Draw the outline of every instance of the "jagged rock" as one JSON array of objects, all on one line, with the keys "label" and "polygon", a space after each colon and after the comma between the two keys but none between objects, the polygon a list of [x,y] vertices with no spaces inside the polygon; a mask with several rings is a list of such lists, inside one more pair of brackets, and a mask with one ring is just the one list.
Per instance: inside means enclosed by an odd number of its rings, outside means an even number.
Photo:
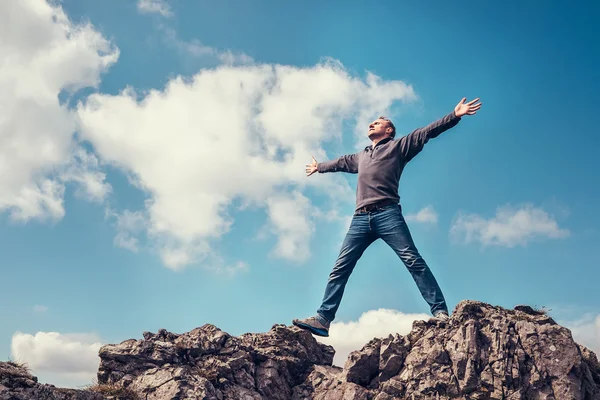
[{"label": "jagged rock", "polygon": [[321,400],[365,400],[369,399],[369,394],[368,390],[358,385],[351,382],[344,381],[342,377],[342,369],[338,367],[316,365],[310,370],[312,371],[303,384],[295,387],[292,400],[306,400],[310,399]]},{"label": "jagged rock", "polygon": [[384,382],[398,374],[403,366],[410,347],[408,339],[397,334],[394,336],[390,335],[381,341],[379,363],[379,370],[378,382]]},{"label": "jagged rock", "polygon": [[[384,366],[389,365],[390,355],[389,344],[393,343],[394,338],[385,339],[380,345],[380,359],[379,376],[368,383],[360,382],[365,387],[378,386],[373,391],[376,400],[397,398],[424,399],[428,398],[443,399],[459,398],[464,399],[600,399],[600,367],[594,353],[574,343],[569,330],[556,324],[552,319],[543,313],[524,306],[509,310],[474,301],[463,301],[456,308],[450,322],[428,321],[415,321],[412,331],[402,342],[399,336],[392,354],[398,355],[398,365],[404,357],[403,364],[395,376],[390,376],[399,366],[386,370]],[[373,359],[375,346],[370,342],[362,350],[352,353],[345,368],[357,368],[349,360]]]},{"label": "jagged rock", "polygon": [[[574,342],[569,330],[560,326],[543,312],[527,306],[518,306],[511,310],[475,301],[463,301],[457,305],[449,321],[415,321],[409,335],[392,334],[384,338],[374,338],[360,350],[351,353],[343,369],[332,365],[334,351],[332,347],[320,343],[310,334],[293,326],[275,325],[267,333],[250,333],[234,337],[211,325],[206,325],[183,334],[175,334],[162,329],[158,333],[144,332],[141,340],[127,340],[119,344],[103,346],[99,352],[101,362],[98,374],[99,384],[135,394],[141,399],[154,400],[162,399],[257,400],[271,399],[316,400],[477,399],[600,400],[600,364],[594,352]],[[110,396],[103,397],[91,392],[61,389],[48,385],[39,385],[34,377],[21,370],[7,369],[5,363],[0,363],[0,399],[123,399],[128,397]]]},{"label": "jagged rock", "polygon": [[364,386],[368,385],[379,372],[381,339],[373,339],[361,349],[363,350],[351,352],[348,359],[345,364],[342,377],[345,381],[355,383]]},{"label": "jagged rock", "polygon": [[39,383],[37,377],[31,375],[25,367],[11,362],[0,362],[0,400],[30,400],[34,399],[41,400],[102,400],[106,398],[103,395],[89,391],[83,390],[67,389],[57,388],[52,385]]},{"label": "jagged rock", "polygon": [[100,351],[101,363],[98,375],[99,381],[129,387],[147,399],[197,398],[211,399],[374,400],[409,399],[544,399],[593,400],[600,399],[600,364],[592,352],[574,342],[569,330],[560,326],[544,313],[527,306],[518,306],[511,310],[473,301],[463,301],[457,305],[450,321],[415,321],[412,331],[404,337],[397,334],[371,340],[362,349],[351,353],[343,369],[332,366],[333,348],[319,343],[310,334],[295,327],[276,325],[267,333],[248,334],[235,338],[209,324],[180,336],[162,330],[155,335],[145,331],[143,340],[130,340],[117,345],[104,346]]},{"label": "jagged rock", "polygon": [[268,333],[248,334],[234,337],[209,324],[180,335],[161,330],[155,335],[145,331],[143,340],[128,340],[116,345],[104,345],[99,352],[101,361],[97,380],[102,383],[115,384],[130,388],[146,399],[200,398],[205,399],[275,399],[286,400],[292,397],[294,387],[303,383],[312,365],[332,365],[334,353],[333,348],[317,342],[308,332],[276,324]]}]

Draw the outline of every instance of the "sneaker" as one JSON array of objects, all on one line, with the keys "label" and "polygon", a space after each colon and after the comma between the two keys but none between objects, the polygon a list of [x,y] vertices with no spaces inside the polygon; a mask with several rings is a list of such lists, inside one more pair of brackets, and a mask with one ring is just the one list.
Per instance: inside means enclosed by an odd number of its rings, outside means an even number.
[{"label": "sneaker", "polygon": [[316,317],[310,317],[302,320],[295,319],[292,321],[294,325],[302,329],[305,329],[318,336],[329,337],[328,332],[330,324],[328,321],[324,326]]},{"label": "sneaker", "polygon": [[450,318],[447,312],[445,311],[437,311],[431,319],[433,319],[441,321],[448,321]]}]

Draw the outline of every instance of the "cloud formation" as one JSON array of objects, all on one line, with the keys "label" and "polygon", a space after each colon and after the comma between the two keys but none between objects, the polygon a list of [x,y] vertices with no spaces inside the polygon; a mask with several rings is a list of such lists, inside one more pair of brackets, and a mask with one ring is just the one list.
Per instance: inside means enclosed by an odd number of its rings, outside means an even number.
[{"label": "cloud formation", "polygon": [[95,334],[63,334],[55,332],[38,332],[34,335],[17,332],[12,337],[11,354],[14,360],[26,363],[42,383],[51,383],[59,387],[79,387],[91,384],[96,375],[100,360],[97,352],[103,343]]},{"label": "cloud formation", "polygon": [[426,206],[420,210],[415,214],[409,214],[405,216],[406,221],[411,222],[434,224],[438,223],[438,215],[433,206]]},{"label": "cloud formation", "polygon": [[[141,93],[129,86],[117,95],[94,93],[78,102],[76,109],[67,107],[79,89],[98,86],[101,74],[117,61],[120,51],[89,24],[72,24],[60,6],[41,0],[26,0],[0,7],[0,56],[7,61],[0,66],[0,129],[3,133],[0,153],[0,211],[8,212],[12,219],[25,222],[34,219],[58,221],[64,216],[64,192],[70,184],[79,198],[100,203],[113,193],[103,168],[110,166],[122,171],[148,198],[142,210],[108,210],[116,228],[115,245],[136,252],[145,243],[159,253],[165,266],[176,270],[204,261],[225,271],[244,271],[248,266],[235,260],[227,265],[211,244],[227,233],[234,223],[231,206],[235,202],[265,210],[270,231],[278,237],[272,256],[299,261],[310,258],[309,243],[316,216],[332,212],[314,208],[304,193],[309,187],[329,196],[331,210],[338,205],[340,196],[353,200],[354,193],[342,176],[304,177],[303,167],[311,155],[327,160],[324,144],[341,139],[342,123],[355,122],[356,132],[363,132],[371,118],[386,112],[395,101],[410,101],[416,98],[412,87],[400,81],[386,81],[369,72],[363,77],[351,75],[340,62],[328,59],[308,68],[266,64],[232,65],[245,60],[242,56],[207,48],[225,64],[213,69],[203,69],[191,77],[174,77],[163,88]],[[140,2],[149,10],[160,3]]]},{"label": "cloud formation", "polygon": [[274,234],[278,236],[278,241],[273,251],[274,255],[282,258],[295,261],[300,263],[306,261],[310,254],[308,237],[310,238],[315,229],[314,222],[310,217],[313,206],[308,198],[297,191],[290,194],[277,194],[271,197],[266,200],[269,220],[271,226]]},{"label": "cloud formation", "polygon": [[357,321],[343,322],[333,322],[330,327],[330,336],[326,338],[322,337],[318,337],[318,341],[333,346],[336,351],[334,358],[334,365],[343,367],[345,362],[352,351],[359,350],[368,342],[372,339],[377,337],[382,338],[387,337],[391,334],[397,333],[401,335],[406,335],[411,331],[414,320],[427,320],[432,316],[424,314],[406,314],[397,310],[389,309],[378,309],[368,311],[362,314]]},{"label": "cloud formation", "polygon": [[104,181],[104,173],[97,171],[97,159],[78,146],[73,137],[75,122],[71,110],[59,100],[59,94],[67,99],[80,89],[98,86],[100,75],[116,62],[120,52],[89,24],[72,24],[60,6],[53,6],[42,0],[23,0],[15,2],[0,2],[0,73],[0,182],[0,211],[8,212],[12,220],[24,222],[34,219],[57,220],[65,215],[63,200],[66,183],[73,182],[78,188],[78,194],[85,198],[95,200],[103,198],[110,189]]},{"label": "cloud formation", "polygon": [[[92,94],[77,107],[81,136],[92,143],[102,161],[120,169],[134,180],[136,186],[150,195],[145,209],[134,211],[145,218],[145,233],[157,247],[166,266],[175,269],[213,257],[211,242],[228,232],[234,223],[229,207],[235,199],[245,204],[266,208],[271,226],[280,239],[272,254],[287,259],[308,258],[309,252],[307,244],[313,224],[312,206],[302,191],[310,185],[332,197],[332,207],[341,193],[353,199],[353,192],[342,177],[329,176],[307,179],[302,168],[312,154],[326,160],[323,142],[340,139],[342,120],[353,120],[364,128],[370,118],[396,101],[414,98],[413,88],[401,82],[384,82],[370,73],[365,79],[350,75],[340,63],[328,59],[315,66],[302,68],[280,65],[225,66],[202,70],[190,78],[178,77],[168,82],[164,89],[139,94],[131,87],[116,95]],[[136,249],[133,235],[120,240],[121,245]],[[282,217],[282,213],[295,220],[293,224]]]},{"label": "cloud formation", "polygon": [[478,242],[486,246],[495,246],[514,247],[519,245],[524,246],[534,240],[542,238],[556,239],[568,237],[571,233],[566,229],[560,228],[554,217],[542,209],[527,203],[519,208],[508,205],[498,208],[494,217],[486,218],[477,214],[471,214],[459,213],[450,230],[451,237],[457,242],[468,244]]},{"label": "cloud formation", "polygon": [[137,8],[140,13],[147,14],[158,14],[164,17],[171,17],[173,14],[169,5],[165,0],[138,0],[137,4]]},{"label": "cloud formation", "polygon": [[43,305],[35,305],[33,308],[35,312],[40,313],[45,313],[48,309],[48,307]]}]

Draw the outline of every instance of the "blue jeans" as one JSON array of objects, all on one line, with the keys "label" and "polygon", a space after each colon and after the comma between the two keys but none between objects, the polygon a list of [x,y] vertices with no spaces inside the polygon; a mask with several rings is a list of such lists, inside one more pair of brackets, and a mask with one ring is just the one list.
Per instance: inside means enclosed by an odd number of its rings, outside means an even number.
[{"label": "blue jeans", "polygon": [[432,314],[441,311],[448,311],[443,294],[435,278],[430,269],[419,253],[413,241],[399,204],[385,207],[365,213],[355,213],[336,262],[328,280],[322,304],[317,312],[318,316],[330,322],[334,319],[342,298],[346,284],[357,262],[367,247],[381,237],[395,252],[405,265],[412,276],[425,301],[429,304]]}]

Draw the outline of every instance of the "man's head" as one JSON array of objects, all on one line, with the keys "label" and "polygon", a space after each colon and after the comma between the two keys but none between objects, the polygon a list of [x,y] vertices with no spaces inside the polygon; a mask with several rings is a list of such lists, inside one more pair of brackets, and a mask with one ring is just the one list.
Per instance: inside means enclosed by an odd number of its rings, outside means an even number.
[{"label": "man's head", "polygon": [[380,116],[378,119],[369,124],[368,136],[370,140],[380,140],[388,136],[394,139],[396,132],[395,127],[391,121],[384,116]]}]

